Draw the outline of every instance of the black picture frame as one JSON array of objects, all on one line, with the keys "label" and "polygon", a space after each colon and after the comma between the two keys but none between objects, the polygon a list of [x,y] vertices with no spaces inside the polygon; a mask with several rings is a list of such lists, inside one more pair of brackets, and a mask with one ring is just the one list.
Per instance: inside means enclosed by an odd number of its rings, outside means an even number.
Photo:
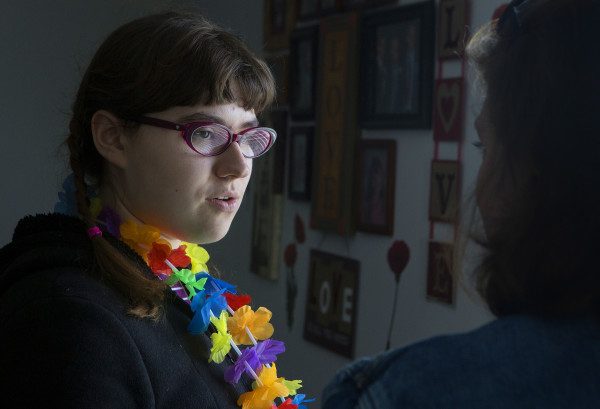
[{"label": "black picture frame", "polygon": [[318,59],[319,27],[315,25],[296,30],[292,33],[290,51],[290,77],[288,82],[289,86],[289,99],[290,113],[293,119],[298,120],[311,120],[315,118],[316,88],[316,82]]},{"label": "black picture frame", "polygon": [[289,153],[289,162],[288,196],[291,200],[304,201],[309,201],[311,197],[311,187],[313,144],[315,131],[314,127],[298,126],[290,128]]},{"label": "black picture frame", "polygon": [[299,20],[303,20],[317,18],[318,16],[320,5],[320,0],[296,0],[297,14]]},{"label": "black picture frame", "polygon": [[434,2],[430,1],[375,12],[364,16],[362,22],[360,113],[360,123],[363,128],[374,129],[431,129],[434,70],[435,32],[435,9]]},{"label": "black picture frame", "polygon": [[357,196],[358,194],[356,221],[358,230],[371,233],[392,236],[394,231],[396,163],[396,140],[377,140],[369,139],[359,141],[359,149],[358,174],[356,178],[358,182]]}]

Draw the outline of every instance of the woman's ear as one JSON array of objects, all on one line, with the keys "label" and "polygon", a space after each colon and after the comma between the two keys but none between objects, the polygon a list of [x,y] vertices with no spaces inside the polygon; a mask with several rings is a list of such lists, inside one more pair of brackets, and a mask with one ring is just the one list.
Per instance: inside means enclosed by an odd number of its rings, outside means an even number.
[{"label": "woman's ear", "polygon": [[94,144],[97,150],[104,159],[108,162],[119,168],[124,168],[127,163],[125,148],[128,136],[125,131],[122,120],[113,114],[105,110],[98,110],[93,115],[91,121],[91,128]]}]

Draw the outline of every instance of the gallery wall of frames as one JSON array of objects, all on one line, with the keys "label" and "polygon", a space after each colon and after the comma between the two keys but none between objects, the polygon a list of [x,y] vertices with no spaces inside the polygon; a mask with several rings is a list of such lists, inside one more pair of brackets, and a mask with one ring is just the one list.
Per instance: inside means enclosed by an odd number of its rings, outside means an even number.
[{"label": "gallery wall of frames", "polygon": [[[461,196],[461,157],[463,138],[465,73],[463,57],[469,17],[468,0],[427,1],[403,5],[387,0],[266,0],[264,8],[264,53],[277,83],[277,101],[261,120],[278,131],[277,148],[255,163],[254,209],[252,235],[251,271],[268,280],[286,280],[287,325],[300,325],[305,339],[349,358],[354,356],[361,260],[312,248],[303,253],[310,255],[306,294],[298,293],[295,267],[300,248],[305,245],[307,229],[348,238],[359,233],[390,237],[387,261],[396,287],[388,334],[391,334],[401,274],[410,260],[410,249],[400,232],[394,231],[397,145],[394,139],[362,139],[362,130],[403,129],[432,130],[434,142],[430,160],[428,265],[423,270],[427,299],[451,306],[455,301],[456,285],[452,270],[453,241],[437,241],[435,231],[440,224],[453,226],[456,238]],[[310,217],[305,221],[298,213],[294,217],[294,241],[282,243],[283,209],[287,200],[310,202]],[[456,144],[457,160],[440,160],[439,143]],[[444,65],[450,61],[462,67],[460,76],[445,77]],[[294,324],[296,306],[305,307],[304,322]],[[280,271],[281,259],[287,270]]]}]

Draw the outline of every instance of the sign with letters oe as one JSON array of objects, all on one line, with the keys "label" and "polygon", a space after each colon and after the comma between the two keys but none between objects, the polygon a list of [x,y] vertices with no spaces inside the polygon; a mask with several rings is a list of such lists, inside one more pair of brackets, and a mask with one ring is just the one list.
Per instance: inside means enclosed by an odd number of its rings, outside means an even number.
[{"label": "sign with letters oe", "polygon": [[454,303],[455,286],[455,282],[452,269],[453,265],[453,245],[450,243],[432,242],[428,244],[429,246],[427,282],[427,297],[428,299],[451,305]]},{"label": "sign with letters oe", "polygon": [[358,17],[356,13],[347,13],[322,20],[319,63],[320,71],[317,112],[317,132],[315,142],[315,160],[313,170],[313,189],[311,215],[311,227],[332,231],[342,235],[350,235],[354,233],[353,191],[354,183],[354,156],[358,133],[357,118],[357,88],[358,46],[357,35]]},{"label": "sign with letters oe", "polygon": [[322,252],[315,250],[311,251],[309,280],[304,328],[304,338],[309,341],[314,342],[342,355],[352,358],[354,353],[360,262],[359,261]]},{"label": "sign with letters oe", "polygon": [[430,220],[435,221],[447,222],[451,223],[455,221],[458,213],[459,191],[459,163],[456,161],[433,160],[431,168],[430,195],[430,205],[429,212]]}]

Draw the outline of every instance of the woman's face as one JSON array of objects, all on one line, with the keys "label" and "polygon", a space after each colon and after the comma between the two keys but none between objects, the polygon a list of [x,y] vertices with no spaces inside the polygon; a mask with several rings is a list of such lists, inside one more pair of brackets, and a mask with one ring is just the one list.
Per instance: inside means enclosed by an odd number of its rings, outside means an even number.
[{"label": "woman's face", "polygon": [[482,154],[482,162],[479,169],[476,187],[476,198],[483,222],[485,230],[489,237],[489,229],[490,221],[498,211],[498,203],[494,198],[491,187],[493,176],[494,161],[496,157],[495,138],[493,134],[493,130],[488,117],[488,106],[485,102],[483,107],[474,124],[479,138],[479,144]]},{"label": "woman's face", "polygon": [[[168,237],[203,244],[217,241],[225,236],[242,201],[252,171],[252,160],[243,156],[237,143],[233,143],[225,152],[217,156],[204,157],[190,149],[179,132],[141,124],[135,134],[126,139],[126,163],[114,188],[117,192],[116,199],[126,211],[141,222],[158,228]],[[194,121],[211,121],[223,124],[236,133],[258,124],[253,110],[248,111],[234,103],[220,105],[185,107],[174,107],[164,111],[145,115],[181,124]]]}]

